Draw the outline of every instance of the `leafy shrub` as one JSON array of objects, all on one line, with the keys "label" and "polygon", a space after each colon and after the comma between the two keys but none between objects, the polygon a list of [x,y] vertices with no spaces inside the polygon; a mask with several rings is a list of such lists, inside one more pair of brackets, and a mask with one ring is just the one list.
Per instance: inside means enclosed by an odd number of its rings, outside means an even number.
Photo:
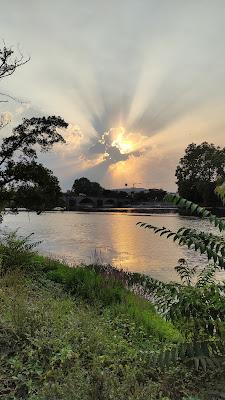
[{"label": "leafy shrub", "polygon": [[[160,310],[183,331],[188,341],[185,345],[185,349],[181,347],[173,350],[174,354],[169,353],[169,358],[175,360],[182,359],[181,352],[188,359],[192,359],[198,370],[200,364],[205,370],[207,366],[214,368],[224,360],[225,318],[225,286],[214,282],[215,271],[220,268],[225,268],[225,240],[223,236],[205,232],[183,227],[174,232],[164,227],[161,228],[145,223],[140,222],[137,224],[144,228],[150,229],[162,236],[170,237],[181,246],[185,246],[206,255],[214,263],[201,270],[198,274],[199,267],[194,267],[190,268],[185,260],[181,259],[176,269],[185,285],[170,284],[164,285],[163,283],[154,286],[154,298],[159,310]],[[221,231],[225,229],[225,224],[223,220],[217,217],[207,210],[177,195],[167,195],[165,200],[170,201],[178,206],[198,215],[202,218],[208,218],[211,223]],[[192,286],[192,280],[197,277],[196,286]],[[223,196],[224,192],[220,190],[220,195]]]},{"label": "leafy shrub", "polygon": [[118,303],[122,302],[124,295],[124,290],[122,286],[118,281],[106,279],[102,276],[84,267],[69,268],[65,266],[61,266],[55,270],[49,273],[48,276],[56,282],[65,284],[65,288],[74,296],[79,296],[90,303],[97,302],[101,303],[104,306],[114,303]]},{"label": "leafy shrub", "polygon": [[34,249],[40,242],[31,242],[31,238],[32,234],[26,237],[18,236],[16,230],[15,232],[7,233],[2,234],[0,241],[0,256],[1,274],[3,274],[10,270],[14,270],[18,268],[22,268],[29,267],[33,263]]},{"label": "leafy shrub", "polygon": [[[172,232],[168,229],[164,227],[160,228],[144,223],[137,223],[142,227],[153,230],[156,233],[167,236],[167,238],[172,237],[174,241],[178,241],[179,245],[188,247],[207,255],[209,260],[213,259],[213,264],[203,269],[200,273],[195,287],[191,287],[192,278],[196,276],[198,269],[197,267],[189,268],[185,260],[181,259],[176,269],[180,276],[182,281],[186,283],[187,287],[181,287],[176,285],[164,287],[162,284],[160,290],[156,290],[156,296],[160,297],[160,302],[169,317],[173,320],[185,321],[190,327],[192,326],[195,336],[202,331],[211,335],[217,333],[221,335],[223,328],[221,329],[225,314],[225,287],[214,283],[213,277],[217,268],[224,268],[225,241],[223,237],[214,235],[210,233],[199,232],[194,229],[181,228],[176,232]],[[166,200],[171,201],[175,204],[197,214],[203,218],[208,218],[211,223],[218,227],[220,231],[225,229],[224,221],[218,218],[208,211],[198,205],[184,199],[177,195],[167,195]]]},{"label": "leafy shrub", "polygon": [[[142,222],[138,222],[137,225],[144,228],[153,230],[155,234],[159,232],[160,236],[166,235],[167,238],[171,238],[181,246],[186,246],[207,256],[208,260],[212,260],[215,265],[225,269],[225,240],[223,236],[205,232],[194,229],[183,227],[179,228],[175,233],[165,227],[158,227]],[[202,218],[207,218],[211,224],[218,228],[220,232],[225,230],[225,222],[204,208],[177,195],[167,194],[165,200],[174,204]]]}]

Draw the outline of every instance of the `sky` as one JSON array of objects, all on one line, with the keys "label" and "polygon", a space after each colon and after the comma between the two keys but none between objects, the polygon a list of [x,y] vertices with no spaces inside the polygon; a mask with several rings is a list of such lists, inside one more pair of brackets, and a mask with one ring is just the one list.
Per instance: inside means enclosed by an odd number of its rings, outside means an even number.
[{"label": "sky", "polygon": [[25,117],[44,115],[61,115],[70,125],[64,133],[67,144],[55,146],[51,152],[40,156],[41,161],[59,177],[63,190],[70,189],[75,178],[84,176],[99,182],[106,188],[123,188],[126,182],[129,186],[162,188],[175,191],[175,169],[188,144],[192,142],[199,143],[206,141],[225,147],[225,0],[219,0],[38,0],[0,0],[0,38],[17,52],[21,51],[25,57],[31,57],[29,62],[0,83],[0,92],[14,97],[18,100],[0,104],[0,113],[11,120],[6,130],[0,132],[2,138]]}]

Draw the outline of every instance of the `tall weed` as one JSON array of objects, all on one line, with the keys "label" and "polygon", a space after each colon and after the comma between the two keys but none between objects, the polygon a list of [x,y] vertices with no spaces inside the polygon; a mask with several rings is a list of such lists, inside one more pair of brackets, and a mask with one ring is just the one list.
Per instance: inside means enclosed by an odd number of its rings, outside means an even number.
[{"label": "tall weed", "polygon": [[2,233],[0,240],[0,259],[1,275],[4,275],[7,271],[11,271],[20,268],[24,268],[28,267],[32,265],[33,257],[35,253],[34,249],[37,247],[40,242],[32,242],[31,239],[32,234],[26,237],[18,236],[17,231],[9,233]]}]

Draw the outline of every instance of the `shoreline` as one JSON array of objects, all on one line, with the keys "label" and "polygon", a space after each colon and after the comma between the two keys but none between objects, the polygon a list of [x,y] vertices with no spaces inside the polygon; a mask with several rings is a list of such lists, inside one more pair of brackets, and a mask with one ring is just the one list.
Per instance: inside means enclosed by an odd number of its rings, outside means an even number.
[{"label": "shoreline", "polygon": [[[172,214],[176,214],[179,212],[178,208],[172,208],[167,207],[163,208],[140,208],[136,207],[132,208],[89,208],[82,207],[74,209],[57,210],[51,209],[53,210],[46,210],[42,212],[48,212],[56,213],[73,212],[84,212],[91,213],[100,212],[105,213],[103,212],[112,213],[112,212],[119,213],[136,213],[157,214],[165,214],[167,213]],[[34,210],[18,209],[17,212],[37,212]],[[13,211],[6,209],[5,208],[5,212],[13,213]]]},{"label": "shoreline", "polygon": [[[112,207],[108,208],[100,207],[79,207],[72,209],[50,209],[42,211],[41,213],[49,212],[54,213],[72,212],[93,213],[113,213],[136,214],[170,214],[175,215],[179,214],[181,216],[189,216],[193,217],[194,215],[187,212],[183,212],[177,207],[120,207]],[[220,217],[225,217],[225,207],[206,207],[206,209],[210,211],[214,214]],[[34,210],[28,210],[23,208],[15,210],[11,210],[6,208],[4,211],[9,213],[28,212],[37,212]]]}]

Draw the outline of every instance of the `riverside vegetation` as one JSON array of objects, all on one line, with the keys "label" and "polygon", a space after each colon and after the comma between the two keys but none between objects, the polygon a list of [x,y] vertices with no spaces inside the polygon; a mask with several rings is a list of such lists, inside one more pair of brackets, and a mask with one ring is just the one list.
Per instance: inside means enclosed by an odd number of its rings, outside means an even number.
[{"label": "riverside vegetation", "polygon": [[[16,233],[2,234],[0,246],[1,273],[0,286],[0,346],[1,350],[0,369],[0,399],[55,400],[104,400],[108,399],[151,400],[190,400],[223,399],[225,395],[225,366],[224,341],[225,287],[223,283],[216,283],[214,279],[215,271],[224,267],[225,242],[222,236],[182,228],[177,232],[172,232],[164,227],[158,228],[148,224],[139,223],[142,227],[151,229],[163,236],[172,237],[181,244],[207,255],[210,263],[206,268],[189,268],[185,260],[180,260],[176,269],[183,283],[163,283],[147,276],[127,272],[105,265],[94,265],[72,268],[60,261],[49,259],[37,254],[35,250],[37,243],[32,243],[31,237],[21,238]],[[224,221],[197,205],[178,196],[170,196],[169,200],[198,214],[209,219],[221,231],[225,229]],[[223,198],[223,187],[217,190]]]}]

